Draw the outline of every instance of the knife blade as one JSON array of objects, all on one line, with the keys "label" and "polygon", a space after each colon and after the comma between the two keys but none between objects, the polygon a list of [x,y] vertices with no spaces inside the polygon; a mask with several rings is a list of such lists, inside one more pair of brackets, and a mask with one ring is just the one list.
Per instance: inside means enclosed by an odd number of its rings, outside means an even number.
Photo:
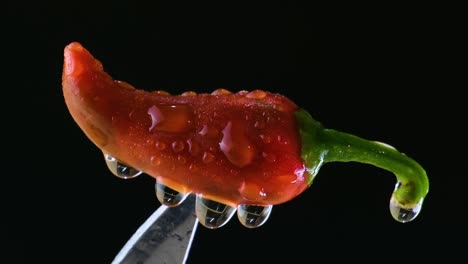
[{"label": "knife blade", "polygon": [[111,264],[142,263],[168,263],[172,264],[185,263],[187,259],[194,236],[198,225],[198,221],[195,212],[195,197],[191,193],[181,205],[174,207],[169,207],[162,205],[145,221],[128,241],[116,256]]}]

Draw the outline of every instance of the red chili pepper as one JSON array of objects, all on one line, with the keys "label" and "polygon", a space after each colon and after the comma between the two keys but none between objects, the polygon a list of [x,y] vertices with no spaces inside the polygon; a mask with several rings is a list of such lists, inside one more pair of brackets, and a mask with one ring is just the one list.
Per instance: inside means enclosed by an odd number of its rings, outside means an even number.
[{"label": "red chili pepper", "polygon": [[[66,103],[72,116],[90,140],[103,151],[111,169],[117,175],[125,178],[134,176],[143,171],[157,180],[160,201],[169,205],[178,205],[188,193],[197,194],[206,207],[226,206],[232,208],[240,206],[249,212],[264,208],[269,212],[272,205],[283,203],[294,198],[307,188],[323,163],[331,161],[356,161],[369,163],[391,170],[396,156],[406,166],[423,171],[418,164],[402,155],[392,148],[332,130],[325,130],[305,112],[284,96],[259,90],[249,92],[243,91],[234,94],[224,89],[217,90],[210,94],[199,94],[188,92],[175,96],[162,91],[150,92],[136,89],[127,83],[114,80],[104,71],[101,63],[76,41],[66,47],[63,75],[63,90]],[[427,180],[424,173],[418,172],[418,176],[408,176],[411,172],[399,173],[399,169],[395,169],[398,179],[404,186],[395,190],[394,199],[398,209],[409,211],[420,205],[427,191]],[[225,223],[224,219],[218,224],[208,227],[218,227]],[[414,212],[410,220],[416,216],[418,212]],[[408,183],[417,183],[408,187]]]}]

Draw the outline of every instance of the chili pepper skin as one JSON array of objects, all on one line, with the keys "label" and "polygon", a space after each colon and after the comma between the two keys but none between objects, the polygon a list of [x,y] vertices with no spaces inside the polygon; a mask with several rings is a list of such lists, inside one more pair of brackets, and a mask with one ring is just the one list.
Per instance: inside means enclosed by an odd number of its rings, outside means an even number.
[{"label": "chili pepper skin", "polygon": [[136,89],[127,83],[115,80],[104,71],[102,64],[78,43],[74,41],[65,48],[62,81],[64,99],[73,118],[90,140],[107,155],[155,178],[157,182],[183,193],[194,193],[215,201],[234,207],[241,205],[254,205],[271,206],[289,201],[307,189],[323,164],[335,161],[352,161],[368,163],[395,173],[398,183],[391,200],[392,215],[398,220],[404,222],[415,218],[428,191],[427,175],[418,163],[389,146],[333,130],[325,129],[304,110],[284,96],[259,90],[234,93],[221,89],[209,94],[198,94],[191,92],[173,96],[161,91],[150,92]]},{"label": "chili pepper skin", "polygon": [[275,94],[259,91],[231,94],[223,90],[218,90],[219,95],[201,94],[194,96],[170,96],[161,92],[148,92],[135,89],[126,84],[114,80],[104,72],[101,64],[96,60],[80,44],[72,43],[65,49],[65,65],[63,79],[63,90],[67,105],[76,121],[87,135],[102,151],[123,162],[156,178],[158,182],[182,192],[202,193],[206,197],[235,207],[239,204],[256,204],[265,205],[276,204],[288,201],[306,189],[308,174],[300,154],[299,135],[294,115],[298,107],[285,97]]}]

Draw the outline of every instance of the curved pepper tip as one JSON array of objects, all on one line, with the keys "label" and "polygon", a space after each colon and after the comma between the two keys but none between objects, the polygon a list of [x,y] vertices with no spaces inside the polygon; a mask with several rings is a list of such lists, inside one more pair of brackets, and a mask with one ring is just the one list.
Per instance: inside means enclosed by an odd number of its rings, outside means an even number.
[{"label": "curved pepper tip", "polygon": [[76,76],[80,74],[84,69],[83,63],[80,59],[84,49],[79,42],[73,42],[72,43],[66,46],[64,52],[64,74],[69,75]]},{"label": "curved pepper tip", "polygon": [[75,77],[80,75],[86,69],[92,64],[95,70],[102,70],[102,66],[100,62],[99,62],[78,42],[72,42],[65,47],[64,52],[64,74],[70,76]]},{"label": "curved pepper tip", "polygon": [[97,90],[93,80],[92,76],[103,73],[103,69],[102,64],[93,57],[90,52],[83,47],[79,42],[72,42],[64,48],[64,58],[62,83],[64,98],[67,106],[74,119],[86,134],[96,145],[101,147],[106,145],[111,134],[110,132],[109,123],[97,110],[100,103],[92,101],[104,92]]}]

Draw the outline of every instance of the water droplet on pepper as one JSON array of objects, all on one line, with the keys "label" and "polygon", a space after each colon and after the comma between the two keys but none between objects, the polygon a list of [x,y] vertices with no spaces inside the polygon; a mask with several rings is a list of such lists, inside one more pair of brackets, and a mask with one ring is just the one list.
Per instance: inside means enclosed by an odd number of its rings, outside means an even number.
[{"label": "water droplet on pepper", "polygon": [[182,92],[181,96],[195,96],[198,94],[196,92],[192,91],[188,91],[183,93]]},{"label": "water droplet on pepper", "polygon": [[150,116],[151,120],[151,124],[149,128],[149,132],[155,131],[159,132],[182,133],[187,131],[191,128],[192,116],[191,107],[184,105],[157,105],[159,106],[154,105],[149,108],[147,112]]},{"label": "water droplet on pepper", "polygon": [[218,136],[220,131],[215,128],[210,126],[204,125],[201,130],[200,130],[198,134],[202,136],[206,136],[210,138],[214,138]]},{"label": "water droplet on pepper", "polygon": [[110,171],[116,176],[123,179],[129,179],[134,178],[136,177],[142,173],[142,171],[137,170],[121,162],[115,158],[107,154],[104,154],[106,163]]},{"label": "water droplet on pepper", "polygon": [[156,141],[155,146],[158,150],[164,150],[166,148],[166,144],[165,143],[160,141]]},{"label": "water droplet on pepper", "polygon": [[185,200],[188,195],[188,194],[180,192],[177,191],[169,187],[159,183],[155,184],[156,195],[161,204],[171,207],[172,207],[176,206],[180,204]]},{"label": "water droplet on pepper", "polygon": [[153,93],[160,96],[170,96],[171,94],[169,92],[161,90],[159,90],[151,92]]},{"label": "water droplet on pepper", "polygon": [[246,166],[250,164],[253,160],[254,156],[254,148],[249,142],[247,138],[244,133],[244,126],[241,124],[236,123],[238,122],[229,121],[225,127],[222,132],[223,136],[222,140],[219,144],[221,150],[225,155],[230,162],[236,166],[241,168]]},{"label": "water droplet on pepper", "polygon": [[236,211],[236,208],[231,207],[222,203],[217,202],[212,200],[203,198],[199,193],[196,197],[196,214],[200,223],[204,226],[208,228],[213,229],[221,227],[227,223],[232,217]]},{"label": "water droplet on pepper", "polygon": [[155,166],[159,166],[161,163],[161,159],[157,157],[153,156],[150,158],[150,163]]},{"label": "water droplet on pepper", "polygon": [[215,157],[212,153],[208,152],[204,152],[202,160],[205,164],[207,164],[213,161],[214,161]]},{"label": "water droplet on pepper", "polygon": [[255,90],[253,91],[252,91],[245,96],[248,98],[257,99],[261,99],[265,98],[267,94],[265,94],[267,93],[261,90]]},{"label": "water droplet on pepper", "polygon": [[272,205],[265,206],[257,205],[251,205],[243,204],[238,206],[237,211],[238,218],[241,223],[245,226],[249,228],[254,228],[258,227],[262,225],[266,222],[270,215],[272,210]]},{"label": "water droplet on pepper", "polygon": [[188,138],[187,143],[189,147],[189,153],[193,156],[197,156],[200,152],[200,147],[198,143],[194,140],[193,139],[189,139]]},{"label": "water droplet on pepper", "polygon": [[222,88],[221,88],[219,89],[218,89],[212,92],[211,94],[214,95],[224,95],[233,94],[230,91]]},{"label": "water droplet on pepper", "polygon": [[184,148],[184,143],[181,141],[177,140],[172,143],[172,148],[176,153],[181,152]]}]

